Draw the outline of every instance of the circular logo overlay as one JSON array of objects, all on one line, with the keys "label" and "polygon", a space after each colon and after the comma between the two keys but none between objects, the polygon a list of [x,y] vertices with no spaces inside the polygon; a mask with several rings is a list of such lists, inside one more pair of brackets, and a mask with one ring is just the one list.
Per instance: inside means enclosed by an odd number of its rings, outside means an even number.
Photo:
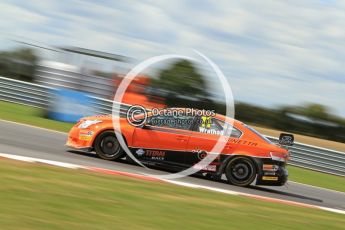
[{"label": "circular logo overlay", "polygon": [[[115,133],[118,141],[124,151],[132,160],[146,169],[150,170],[135,157],[127,145],[122,132],[120,118],[120,111],[118,108],[129,84],[135,79],[135,77],[149,67],[160,62],[172,59],[178,59],[187,60],[201,63],[194,58],[175,54],[169,54],[167,55],[162,55],[153,57],[143,61],[130,70],[128,74],[124,78],[117,89],[113,102],[112,119]],[[219,135],[217,141],[211,150],[206,152],[200,149],[199,162],[180,172],[169,174],[157,175],[157,171],[149,171],[152,173],[145,173],[147,175],[162,179],[176,179],[194,174],[203,169],[207,168],[221,153],[229,139],[229,136]],[[218,66],[203,54],[197,51],[194,52],[205,61],[215,73],[218,79],[219,84],[219,88],[223,90],[225,99],[226,109],[225,119],[224,122],[228,124],[228,130],[231,134],[234,115],[234,102],[231,88],[226,78]],[[137,128],[142,128],[148,118],[147,110],[143,106],[137,105],[132,105],[126,113],[127,122]],[[142,151],[138,150],[136,154],[143,153],[143,148]],[[150,143],[154,144],[156,140],[152,139]]]},{"label": "circular logo overlay", "polygon": [[146,110],[143,106],[137,105],[133,105],[128,109],[126,114],[126,118],[129,124],[130,124],[133,126],[139,127],[144,125],[146,123],[147,117],[148,115]]}]

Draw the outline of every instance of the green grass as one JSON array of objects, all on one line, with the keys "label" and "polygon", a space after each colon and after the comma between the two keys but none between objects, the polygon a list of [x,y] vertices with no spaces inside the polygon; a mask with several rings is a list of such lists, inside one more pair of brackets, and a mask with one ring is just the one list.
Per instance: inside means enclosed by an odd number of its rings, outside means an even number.
[{"label": "green grass", "polygon": [[311,185],[326,188],[335,190],[343,192],[345,192],[345,177],[331,175],[301,168],[292,166],[288,166],[289,176],[289,180],[291,180],[297,182]]},{"label": "green grass", "polygon": [[56,121],[48,119],[43,117],[44,111],[40,109],[23,105],[11,103],[0,101],[0,119],[23,123],[40,127],[54,130],[58,131],[67,132],[69,131],[73,124],[69,123]]},{"label": "green grass", "polygon": [[35,229],[115,229],[119,230],[124,229],[194,229],[198,230],[207,229],[279,229],[333,229],[344,229],[345,223],[344,215],[319,210],[266,202],[244,197],[228,195],[214,192],[187,188],[159,182],[148,182],[120,176],[112,176],[78,170],[72,170],[55,167],[7,160],[2,159],[0,163],[0,225],[2,230]]},{"label": "green grass", "polygon": [[[45,128],[66,132],[71,128],[72,124],[63,122],[56,121],[48,119],[41,117],[43,114],[43,110],[27,106],[21,105],[5,102],[0,101],[0,119],[3,119],[23,123]],[[289,179],[298,182],[312,185],[327,188],[345,192],[345,178],[317,172],[310,170],[303,169],[291,166],[289,166],[289,170],[290,174]]]}]

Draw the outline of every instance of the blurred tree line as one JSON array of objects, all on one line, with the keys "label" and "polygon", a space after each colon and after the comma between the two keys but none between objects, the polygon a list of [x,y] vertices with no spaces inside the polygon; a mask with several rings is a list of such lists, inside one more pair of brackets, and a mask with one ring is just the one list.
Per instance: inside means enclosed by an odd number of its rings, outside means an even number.
[{"label": "blurred tree line", "polygon": [[[330,113],[330,109],[320,104],[308,104],[300,106],[283,106],[276,109],[265,108],[246,103],[238,102],[235,106],[235,118],[244,122],[264,127],[282,130],[295,133],[341,142],[345,143],[345,119],[336,116]],[[153,87],[156,89],[155,92],[163,91],[163,96],[166,100],[167,107],[188,107],[214,110],[218,113],[225,114],[225,104],[208,98],[210,98],[206,81],[202,74],[198,72],[197,68],[190,62],[185,60],[183,61],[177,61],[167,68],[159,72],[157,77],[153,82]]]},{"label": "blurred tree line", "polygon": [[36,65],[39,59],[37,55],[33,49],[27,48],[21,48],[11,51],[6,51],[0,52],[0,76],[13,78],[15,79],[27,81],[32,82],[33,80]]},{"label": "blurred tree line", "polygon": [[236,118],[242,121],[270,128],[282,130],[306,135],[321,138],[345,143],[345,120],[330,113],[328,108],[319,104],[306,104],[302,106],[292,107],[284,106],[276,109],[272,109],[255,106],[245,103],[236,103]]}]

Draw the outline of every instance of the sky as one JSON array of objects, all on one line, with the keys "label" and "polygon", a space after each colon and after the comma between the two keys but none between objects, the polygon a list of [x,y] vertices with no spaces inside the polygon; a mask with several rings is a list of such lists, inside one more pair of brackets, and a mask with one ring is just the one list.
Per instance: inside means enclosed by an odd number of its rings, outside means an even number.
[{"label": "sky", "polygon": [[[0,4],[0,37],[34,41],[53,46],[75,46],[135,57],[139,62],[155,55],[170,54],[193,55],[193,49],[200,51],[217,64],[226,76],[231,86],[235,100],[248,102],[274,108],[281,105],[298,105],[306,103],[319,103],[328,106],[334,113],[345,117],[345,1],[326,0],[254,1],[238,1],[222,0],[214,1],[192,0],[160,1],[156,0],[140,1],[109,1],[105,0],[93,1],[54,0],[48,1],[10,1],[2,0]],[[0,42],[0,50],[8,46],[7,42]]]}]

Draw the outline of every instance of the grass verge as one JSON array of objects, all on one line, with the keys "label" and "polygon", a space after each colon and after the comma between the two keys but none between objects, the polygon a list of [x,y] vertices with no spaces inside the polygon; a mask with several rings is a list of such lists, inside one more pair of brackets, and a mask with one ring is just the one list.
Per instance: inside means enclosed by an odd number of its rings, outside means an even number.
[{"label": "grass verge", "polygon": [[[52,120],[41,117],[43,111],[39,109],[27,106],[11,103],[0,101],[0,119],[8,120],[27,124],[59,131],[68,132],[73,124],[62,122]],[[298,182],[312,185],[336,190],[345,192],[345,178],[317,172],[290,166],[289,167],[290,176],[289,179]]]},{"label": "grass verge", "polygon": [[288,166],[289,176],[289,180],[305,184],[331,189],[343,192],[345,192],[345,177],[337,176],[318,172],[311,170],[301,168],[292,166]]},{"label": "grass verge", "polygon": [[156,182],[147,182],[125,177],[104,175],[78,170],[72,170],[48,166],[13,161],[2,159],[0,163],[0,223],[1,229],[98,229],[195,229],[199,230],[206,229],[269,229],[273,227],[279,229],[342,229],[345,225],[345,219],[343,215],[312,209],[265,202],[248,198],[228,195],[209,191],[205,191]]},{"label": "grass verge", "polygon": [[2,119],[32,125],[39,127],[50,129],[63,132],[68,132],[73,125],[73,124],[69,123],[52,120],[43,117],[44,111],[40,109],[32,107],[8,102],[0,101],[0,119]]}]

